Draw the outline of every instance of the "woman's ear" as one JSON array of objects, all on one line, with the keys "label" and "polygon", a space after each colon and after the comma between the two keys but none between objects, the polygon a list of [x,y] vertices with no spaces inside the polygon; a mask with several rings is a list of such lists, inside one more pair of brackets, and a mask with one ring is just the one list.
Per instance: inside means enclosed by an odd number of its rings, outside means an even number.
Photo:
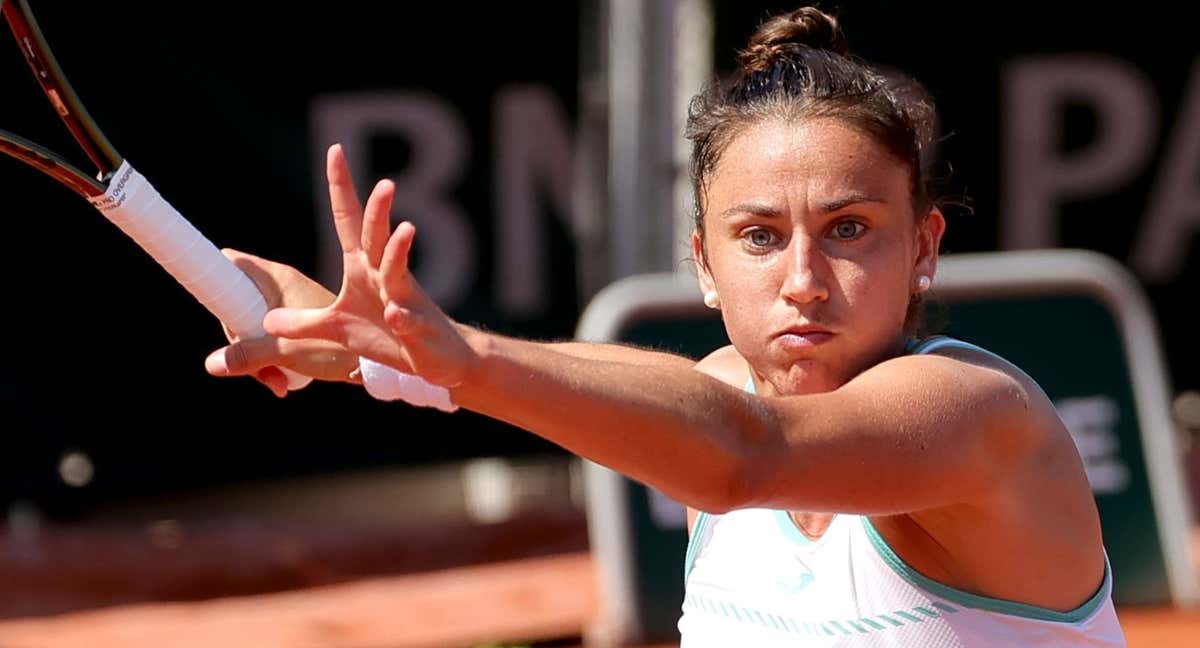
[{"label": "woman's ear", "polygon": [[931,280],[935,277],[939,255],[940,243],[946,228],[946,221],[940,209],[934,207],[917,227],[917,255],[914,265],[914,277],[925,276]]},{"label": "woman's ear", "polygon": [[707,294],[716,290],[715,284],[712,279],[704,252],[703,237],[699,230],[693,230],[691,238],[692,255],[696,268],[700,290],[702,294]]}]

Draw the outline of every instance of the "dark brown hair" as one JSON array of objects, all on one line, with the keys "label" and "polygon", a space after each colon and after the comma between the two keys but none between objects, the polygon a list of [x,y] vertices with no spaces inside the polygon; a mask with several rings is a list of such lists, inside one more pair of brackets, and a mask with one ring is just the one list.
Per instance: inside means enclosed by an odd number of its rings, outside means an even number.
[{"label": "dark brown hair", "polygon": [[692,99],[685,135],[693,142],[691,174],[695,203],[694,219],[697,229],[703,233],[704,190],[726,148],[736,136],[749,126],[771,118],[797,119],[827,117],[840,119],[870,136],[910,170],[914,211],[922,218],[934,201],[924,160],[934,140],[935,108],[921,87],[911,79],[886,75],[872,66],[850,56],[847,41],[836,19],[814,7],[806,7],[765,20],[738,56],[739,71],[729,86],[717,83]]}]

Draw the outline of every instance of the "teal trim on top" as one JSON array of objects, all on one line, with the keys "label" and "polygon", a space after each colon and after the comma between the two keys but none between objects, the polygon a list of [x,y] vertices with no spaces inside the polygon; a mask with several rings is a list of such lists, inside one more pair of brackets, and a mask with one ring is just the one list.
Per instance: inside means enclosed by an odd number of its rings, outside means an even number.
[{"label": "teal trim on top", "polygon": [[689,575],[699,551],[701,539],[710,523],[711,516],[707,513],[698,510],[689,539],[685,555],[684,576],[685,587]]},{"label": "teal trim on top", "polygon": [[749,377],[743,391],[752,394],[756,394],[756,387],[754,382],[753,377]]},{"label": "teal trim on top", "polygon": [[1062,623],[1078,623],[1093,615],[1108,597],[1111,586],[1111,570],[1106,558],[1104,579],[1096,593],[1079,607],[1067,612],[1061,612],[1038,606],[973,594],[940,583],[917,572],[897,555],[878,532],[867,517],[862,516],[863,527],[874,548],[888,565],[909,583],[931,594],[966,607],[1037,620]]},{"label": "teal trim on top", "polygon": [[776,521],[781,531],[790,539],[798,543],[806,545],[813,544],[813,540],[802,533],[791,518],[788,511],[784,510],[775,510],[774,513]]},{"label": "teal trim on top", "polygon": [[933,343],[947,338],[947,336],[939,335],[935,335],[923,339],[917,338],[910,339],[905,348],[905,353],[911,355],[918,355],[924,353],[925,349]]},{"label": "teal trim on top", "polygon": [[905,343],[904,354],[908,355],[916,352],[916,350],[921,344],[929,339],[924,340],[917,338],[910,338],[906,344]]},{"label": "teal trim on top", "polygon": [[917,355],[926,353],[937,348],[948,347],[964,348],[977,351],[1003,359],[995,353],[971,343],[951,337],[943,335],[937,335],[921,340],[912,339],[906,348],[907,353]]}]

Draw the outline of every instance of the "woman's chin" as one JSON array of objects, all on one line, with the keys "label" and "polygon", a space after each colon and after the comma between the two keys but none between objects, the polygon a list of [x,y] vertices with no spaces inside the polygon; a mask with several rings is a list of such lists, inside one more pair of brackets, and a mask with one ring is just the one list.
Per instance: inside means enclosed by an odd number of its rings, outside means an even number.
[{"label": "woman's chin", "polygon": [[811,360],[802,360],[791,363],[785,371],[777,375],[776,379],[772,381],[781,395],[798,395],[828,392],[838,388],[840,384],[835,375],[829,368],[822,363]]}]

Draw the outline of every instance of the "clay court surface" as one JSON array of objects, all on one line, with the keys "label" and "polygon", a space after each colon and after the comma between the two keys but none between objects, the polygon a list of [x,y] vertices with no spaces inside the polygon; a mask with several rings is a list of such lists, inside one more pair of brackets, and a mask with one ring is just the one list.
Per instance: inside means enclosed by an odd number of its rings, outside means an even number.
[{"label": "clay court surface", "polygon": [[[296,591],[183,603],[136,604],[41,618],[0,621],[0,645],[5,648],[128,647],[225,648],[278,646],[292,648],[409,648],[443,646],[472,646],[504,641],[561,646],[578,645],[585,630],[599,615],[593,562],[585,551],[386,578],[375,578]],[[1183,648],[1200,645],[1200,611],[1125,608],[1119,611],[1131,647]]]},{"label": "clay court surface", "polygon": [[[289,486],[285,491],[220,493],[189,501],[175,496],[168,506],[180,518],[148,524],[133,521],[155,519],[156,507],[107,512],[106,522],[64,527],[44,526],[35,533],[0,532],[0,648],[400,648],[502,645],[576,647],[603,621],[594,562],[588,551],[587,518],[577,502],[545,496],[566,491],[557,467],[534,479],[545,489],[536,496],[537,505],[518,510],[504,521],[481,523],[464,519],[459,482],[448,473],[422,474],[419,480],[378,476]],[[1130,646],[1145,648],[1200,647],[1200,610],[1117,608]],[[1200,556],[1200,529],[1193,537],[1193,556]],[[295,508],[310,512],[298,519]]]}]

